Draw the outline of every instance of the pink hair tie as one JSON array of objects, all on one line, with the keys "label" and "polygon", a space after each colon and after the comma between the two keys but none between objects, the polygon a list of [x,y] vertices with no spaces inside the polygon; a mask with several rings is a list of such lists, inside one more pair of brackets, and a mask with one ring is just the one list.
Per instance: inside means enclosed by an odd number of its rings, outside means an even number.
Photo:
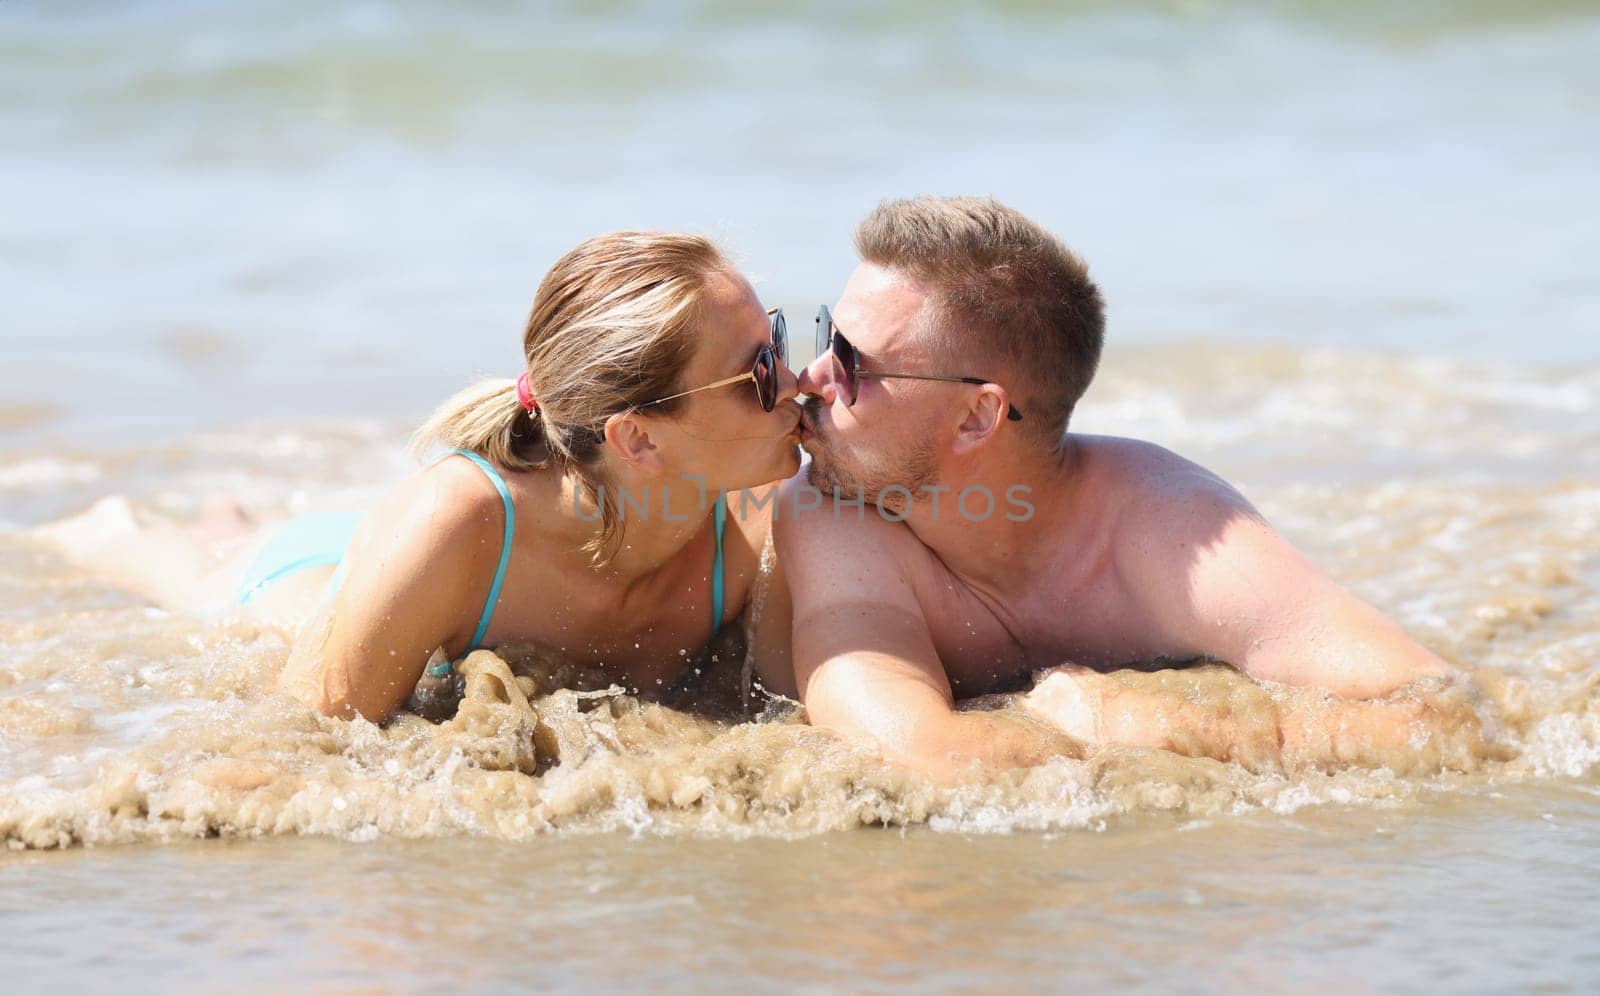
[{"label": "pink hair tie", "polygon": [[522,407],[530,415],[539,410],[538,402],[534,397],[531,389],[529,373],[525,371],[517,378],[516,385],[517,398]]}]

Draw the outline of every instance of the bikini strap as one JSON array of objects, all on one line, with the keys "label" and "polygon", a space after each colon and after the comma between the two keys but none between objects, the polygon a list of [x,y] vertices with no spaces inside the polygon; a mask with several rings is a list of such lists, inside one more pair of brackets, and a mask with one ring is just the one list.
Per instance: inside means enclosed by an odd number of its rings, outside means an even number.
[{"label": "bikini strap", "polygon": [[712,637],[714,638],[722,623],[724,607],[724,562],[723,535],[726,519],[726,494],[719,496],[714,506],[715,532],[715,556],[711,580],[712,590]]},{"label": "bikini strap", "polygon": [[[724,607],[724,556],[723,537],[726,521],[726,494],[718,497],[714,505],[715,541],[715,554],[711,577],[712,613],[711,639],[714,640],[721,626]],[[693,685],[696,677],[700,674],[699,657],[695,657],[667,689],[665,694],[670,698],[686,693]]]},{"label": "bikini strap", "polygon": [[514,535],[514,506],[506,482],[498,470],[487,460],[477,453],[463,449],[454,449],[453,454],[467,458],[480,469],[494,486],[502,501],[505,518],[501,553],[488,595],[474,632],[467,648],[468,652],[478,649],[487,631],[502,590],[511,555]]}]

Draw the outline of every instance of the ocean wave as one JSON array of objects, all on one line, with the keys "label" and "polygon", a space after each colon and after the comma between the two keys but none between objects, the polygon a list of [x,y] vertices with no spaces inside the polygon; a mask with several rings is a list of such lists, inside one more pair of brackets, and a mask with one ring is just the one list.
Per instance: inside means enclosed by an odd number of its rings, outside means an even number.
[{"label": "ocean wave", "polygon": [[[404,713],[386,726],[324,718],[272,691],[287,649],[283,634],[235,621],[210,629],[174,616],[122,611],[11,625],[0,636],[13,650],[0,682],[0,837],[13,847],[44,848],[209,836],[326,835],[352,839],[475,835],[522,841],[545,834],[594,832],[796,837],[863,826],[919,826],[959,833],[1093,830],[1130,816],[1160,812],[1191,820],[1329,804],[1392,806],[1430,794],[1541,779],[1584,777],[1600,763],[1600,660],[1577,679],[1524,678],[1482,668],[1455,682],[1403,692],[1381,703],[1342,703],[1316,691],[1256,685],[1221,665],[1175,671],[1119,673],[1123,693],[1174,696],[1234,729],[1229,763],[1210,759],[1219,746],[1179,735],[1173,749],[1089,748],[1032,769],[967,775],[948,785],[899,769],[780,708],[761,721],[719,719],[673,710],[612,688],[555,687],[562,672],[480,651],[463,663],[464,694],[450,718],[438,724]],[[1340,717],[1353,708],[1392,710],[1395,735],[1353,735]],[[1278,732],[1286,722],[1306,723],[1298,736]]]}]

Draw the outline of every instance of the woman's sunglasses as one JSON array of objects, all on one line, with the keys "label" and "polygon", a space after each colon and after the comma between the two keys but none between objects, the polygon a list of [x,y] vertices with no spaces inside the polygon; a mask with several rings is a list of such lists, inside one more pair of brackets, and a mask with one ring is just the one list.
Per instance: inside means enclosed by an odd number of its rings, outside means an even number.
[{"label": "woman's sunglasses", "polygon": [[[816,343],[817,355],[831,354],[832,360],[836,362],[842,373],[837,382],[847,407],[854,407],[861,378],[923,380],[982,385],[992,382],[983,378],[948,375],[928,375],[869,371],[861,369],[857,350],[840,331],[834,323],[829,309],[824,305],[819,310],[817,318]],[[1007,418],[1013,421],[1021,420],[1023,414],[1012,404],[1008,407]]]},{"label": "woman's sunglasses", "polygon": [[700,387],[654,400],[638,406],[642,408],[662,403],[696,393],[741,383],[747,380],[754,381],[758,400],[764,412],[772,412],[776,405],[779,392],[779,367],[788,363],[788,350],[786,321],[781,307],[768,310],[770,326],[770,341],[760,349],[750,371]]}]

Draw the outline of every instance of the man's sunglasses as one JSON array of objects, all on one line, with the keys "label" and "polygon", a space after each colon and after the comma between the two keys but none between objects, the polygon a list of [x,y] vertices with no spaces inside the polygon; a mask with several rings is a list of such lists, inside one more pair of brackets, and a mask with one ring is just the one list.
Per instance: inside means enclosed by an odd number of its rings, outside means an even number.
[{"label": "man's sunglasses", "polygon": [[736,384],[749,380],[754,382],[758,400],[764,412],[774,411],[779,392],[779,368],[788,364],[788,350],[786,321],[781,307],[768,310],[771,331],[769,343],[761,347],[750,370],[739,375],[721,380],[714,383],[654,400],[637,406],[641,409],[696,393]]},{"label": "man's sunglasses", "polygon": [[[859,354],[834,323],[829,309],[824,304],[817,315],[816,344],[818,357],[829,353],[842,372],[838,382],[847,407],[852,407],[857,399],[860,378],[921,380],[983,385],[992,382],[983,378],[948,375],[930,375],[869,371],[861,369]],[[1021,420],[1023,414],[1013,405],[1008,405],[1007,418],[1012,421]]]}]

